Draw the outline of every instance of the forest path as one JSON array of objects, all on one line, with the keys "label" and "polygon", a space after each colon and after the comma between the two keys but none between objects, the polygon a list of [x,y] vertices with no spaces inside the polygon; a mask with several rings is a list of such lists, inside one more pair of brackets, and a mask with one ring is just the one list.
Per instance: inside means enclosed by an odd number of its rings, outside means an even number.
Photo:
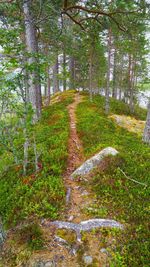
[{"label": "forest path", "polygon": [[68,145],[68,155],[69,153],[68,159],[67,168],[66,172],[64,176],[67,177],[69,177],[72,173],[83,161],[84,160],[83,151],[82,145],[77,133],[76,124],[77,123],[76,116],[76,109],[78,104],[83,101],[83,96],[79,95],[80,94],[75,94],[74,102],[69,105],[68,108],[69,115],[70,119],[70,135]]},{"label": "forest path", "polygon": [[[100,241],[102,236],[101,232],[94,232],[91,230],[103,227],[100,221],[102,219],[92,219],[93,215],[90,215],[87,211],[91,206],[95,205],[96,201],[95,197],[91,191],[87,175],[83,178],[77,177],[75,179],[71,179],[71,175],[77,167],[78,167],[85,161],[82,144],[77,133],[77,127],[76,109],[79,103],[83,102],[85,97],[75,93],[74,102],[68,106],[68,111],[70,119],[70,133],[68,143],[68,159],[66,171],[63,176],[64,184],[67,190],[66,199],[66,209],[60,214],[61,220],[57,221],[53,221],[46,219],[42,219],[41,224],[43,232],[43,236],[45,241],[45,250],[41,250],[34,254],[28,267],[38,266],[75,267],[79,267],[88,266],[90,261],[90,266],[97,266],[102,267],[107,266],[108,258],[105,247],[100,250]],[[104,219],[106,223],[104,227],[114,223],[115,221]],[[32,265],[33,262],[38,264],[41,263],[44,265]]]},{"label": "forest path", "polygon": [[83,163],[85,159],[84,157],[82,144],[78,136],[77,132],[76,123],[77,123],[76,116],[76,109],[78,104],[83,101],[83,96],[82,96],[77,93],[74,98],[74,102],[68,106],[68,110],[70,119],[70,133],[68,145],[68,160],[66,172],[64,174],[64,182],[67,189],[66,202],[67,206],[67,210],[65,214],[65,218],[70,221],[72,221],[76,223],[77,223],[88,218],[85,218],[85,214],[82,213],[82,208],[83,210],[84,206],[90,204],[91,200],[90,198],[89,200],[89,194],[84,188],[79,185],[80,184],[80,180],[76,179],[77,180],[72,180],[70,176],[74,171],[77,167],[78,167]]}]

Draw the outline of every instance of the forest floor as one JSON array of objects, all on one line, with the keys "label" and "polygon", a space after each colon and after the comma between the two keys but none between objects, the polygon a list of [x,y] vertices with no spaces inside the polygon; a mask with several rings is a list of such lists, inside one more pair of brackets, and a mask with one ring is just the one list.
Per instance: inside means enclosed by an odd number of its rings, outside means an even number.
[{"label": "forest floor", "polygon": [[[147,219],[148,207],[148,180],[150,167],[149,160],[150,150],[148,146],[142,143],[141,139],[141,135],[144,123],[145,111],[138,108],[134,114],[130,114],[127,106],[115,100],[111,100],[111,111],[110,116],[106,116],[103,109],[104,103],[104,99],[100,96],[94,96],[92,104],[89,100],[86,94],[80,94],[73,92],[67,92],[67,95],[59,94],[54,98],[44,121],[40,122],[44,130],[40,133],[38,127],[39,140],[41,143],[41,134],[44,141],[47,141],[49,136],[54,136],[51,143],[46,146],[44,151],[49,151],[50,158],[48,164],[55,163],[57,158],[58,165],[63,159],[63,170],[62,175],[53,182],[54,174],[50,180],[45,179],[45,175],[39,179],[42,186],[37,193],[37,200],[43,189],[42,200],[46,195],[57,207],[57,197],[59,203],[62,188],[61,179],[63,179],[66,197],[66,204],[59,207],[59,220],[72,223],[79,223],[86,220],[95,218],[114,219],[126,226],[124,231],[116,229],[98,229],[87,232],[82,232],[81,242],[78,241],[75,231],[58,228],[50,223],[57,218],[48,215],[43,219],[38,219],[37,223],[40,227],[42,234],[36,226],[26,227],[18,233],[12,231],[6,245],[6,251],[3,256],[5,263],[0,266],[5,267],[20,267],[24,266],[29,267],[84,267],[88,266],[95,267],[119,267],[136,266],[147,267],[148,260],[148,248],[147,235],[148,223]],[[92,172],[88,175],[81,177],[71,178],[71,174],[88,158],[105,148],[111,146],[115,148],[120,152],[115,158],[108,157]],[[52,183],[53,187],[51,191],[47,191],[47,183]],[[51,131],[47,132],[47,122],[53,130],[53,135]],[[42,240],[42,245],[41,249],[33,249],[39,245]],[[69,131],[69,137],[67,132],[61,136],[62,131]],[[43,202],[43,211],[46,209],[45,202]],[[34,246],[33,248],[29,247],[31,241]],[[34,182],[28,188],[34,188]],[[11,247],[12,258],[9,257]],[[55,114],[49,116],[52,112],[53,109]],[[66,109],[62,114],[62,108]],[[57,171],[59,165],[53,171]],[[8,262],[4,259],[8,256]],[[66,153],[67,147],[68,142],[68,153]],[[62,106],[65,100],[65,107]],[[137,179],[141,184],[136,183]],[[38,203],[42,204],[41,199]],[[56,138],[56,144],[53,142]],[[54,150],[50,150],[53,146]]]},{"label": "forest floor", "polygon": [[[101,252],[99,248],[99,241],[102,234],[98,231],[90,233],[86,233],[82,234],[82,239],[81,244],[77,241],[76,233],[71,230],[67,230],[57,229],[50,225],[50,220],[45,220],[42,222],[42,226],[45,238],[47,241],[48,250],[35,254],[30,261],[29,266],[32,266],[32,263],[39,260],[41,262],[48,262],[52,261],[53,265],[51,266],[66,267],[80,267],[87,266],[85,262],[83,257],[90,255],[92,258],[92,263],[87,265],[94,266],[107,266],[107,255],[105,250]],[[74,223],[79,223],[82,221],[92,218],[92,216],[85,211],[96,202],[94,195],[91,191],[90,186],[86,187],[82,184],[91,176],[86,176],[86,178],[82,180],[80,178],[74,179],[70,177],[74,170],[82,164],[85,160],[82,144],[80,138],[78,137],[76,124],[77,122],[76,115],[76,111],[78,104],[84,101],[84,96],[79,94],[75,94],[74,101],[68,106],[68,110],[70,122],[70,134],[68,142],[68,156],[67,167],[65,172],[63,176],[64,183],[66,188],[66,207],[64,211],[61,215],[61,220]],[[111,243],[111,238],[109,238],[109,242]],[[66,242],[65,244],[64,239]]]}]

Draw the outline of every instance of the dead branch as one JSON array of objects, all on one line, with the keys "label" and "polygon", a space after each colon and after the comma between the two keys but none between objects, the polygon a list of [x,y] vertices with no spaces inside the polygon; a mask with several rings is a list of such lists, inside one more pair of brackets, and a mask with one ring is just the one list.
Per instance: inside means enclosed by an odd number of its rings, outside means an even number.
[{"label": "dead branch", "polygon": [[131,180],[131,181],[144,186],[147,187],[147,184],[143,183],[140,182],[127,176],[123,170],[119,167],[118,168],[125,177],[129,180]]}]

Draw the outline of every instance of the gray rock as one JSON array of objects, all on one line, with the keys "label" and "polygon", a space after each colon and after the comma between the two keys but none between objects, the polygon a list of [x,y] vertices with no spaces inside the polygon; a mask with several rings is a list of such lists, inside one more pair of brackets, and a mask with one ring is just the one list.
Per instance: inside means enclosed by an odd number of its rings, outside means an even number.
[{"label": "gray rock", "polygon": [[76,245],[73,245],[69,253],[73,256],[75,256],[76,255],[78,250],[80,249],[80,245],[78,244],[74,244]]},{"label": "gray rock", "polygon": [[97,154],[95,155],[91,158],[86,161],[78,168],[71,174],[71,178],[78,177],[76,176],[81,176],[89,173],[94,167],[98,166],[101,161],[107,156],[109,155],[116,156],[119,152],[115,149],[111,147],[108,147],[104,149]]},{"label": "gray rock", "polygon": [[108,251],[104,248],[102,248],[101,247],[100,252],[108,255]]},{"label": "gray rock", "polygon": [[84,264],[88,265],[92,264],[93,260],[92,256],[84,255],[82,258],[82,259],[84,263]]},{"label": "gray rock", "polygon": [[49,261],[45,263],[44,267],[54,267],[55,265],[53,262]]},{"label": "gray rock", "polygon": [[68,219],[69,222],[73,220],[74,218],[74,216],[72,214]]},{"label": "gray rock", "polygon": [[54,241],[55,241],[62,244],[69,246],[68,242],[64,239],[58,236],[56,236],[54,237]]},{"label": "gray rock", "polygon": [[43,261],[38,261],[37,263],[36,261],[33,265],[33,267],[45,267],[45,265]]},{"label": "gray rock", "polygon": [[32,267],[56,267],[56,265],[55,261],[51,260],[46,261],[46,262],[43,260],[39,260],[35,262],[32,264]]},{"label": "gray rock", "polygon": [[90,194],[85,190],[84,190],[81,195],[84,196],[86,196]]},{"label": "gray rock", "polygon": [[75,256],[77,252],[78,251],[74,248],[73,247],[70,251],[70,255]]}]

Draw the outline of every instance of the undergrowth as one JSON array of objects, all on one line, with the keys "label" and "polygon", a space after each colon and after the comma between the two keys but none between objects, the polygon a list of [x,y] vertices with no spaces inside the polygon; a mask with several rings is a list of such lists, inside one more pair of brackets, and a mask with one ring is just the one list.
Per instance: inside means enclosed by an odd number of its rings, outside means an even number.
[{"label": "undergrowth", "polygon": [[[103,217],[115,219],[125,224],[125,229],[123,233],[118,235],[118,240],[116,249],[110,266],[148,266],[149,253],[148,246],[148,240],[147,236],[148,232],[148,213],[149,209],[148,204],[148,200],[150,172],[150,147],[142,143],[141,138],[134,134],[118,126],[104,114],[104,98],[100,96],[95,96],[92,103],[87,98],[84,103],[80,103],[77,109],[78,124],[77,126],[79,135],[82,141],[85,154],[87,158],[104,148],[110,146],[115,148],[119,151],[119,155],[114,158],[110,158],[106,159],[106,166],[103,168],[98,170],[93,174],[93,178],[90,183],[91,187],[97,198],[97,206],[94,210],[94,216],[99,217],[99,207],[103,207],[107,212]],[[131,115],[127,106],[119,101],[111,100],[111,112],[117,114]],[[146,119],[146,111],[136,107],[135,113],[131,114],[138,119]],[[145,184],[146,186],[139,184],[128,179],[129,178],[133,179]]]},{"label": "undergrowth", "polygon": [[[34,127],[34,131],[37,149],[40,153],[39,162],[39,171],[36,173],[31,166],[26,176],[22,176],[22,168],[20,165],[16,166],[12,164],[13,160],[8,152],[4,152],[1,155],[1,160],[2,170],[0,174],[0,215],[4,223],[9,227],[12,225],[18,224],[20,221],[27,220],[31,217],[34,218],[49,217],[47,218],[55,219],[63,208],[65,191],[62,179],[62,174],[66,167],[66,163],[68,154],[67,150],[67,146],[69,131],[69,120],[67,108],[67,105],[72,102],[73,98],[72,99],[73,94],[67,95],[69,94],[64,95],[61,103],[56,103],[43,109],[42,117],[39,123]],[[19,140],[15,141],[19,143]]]}]

